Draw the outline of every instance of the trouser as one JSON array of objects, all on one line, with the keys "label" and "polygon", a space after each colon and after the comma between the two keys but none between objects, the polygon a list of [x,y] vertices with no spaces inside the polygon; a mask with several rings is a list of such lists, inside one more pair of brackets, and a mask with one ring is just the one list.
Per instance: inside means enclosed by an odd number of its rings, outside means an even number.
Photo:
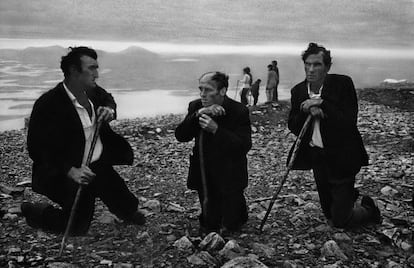
[{"label": "trouser", "polygon": [[253,101],[253,105],[256,105],[258,101],[259,94],[252,94],[254,102]]},{"label": "trouser", "polygon": [[273,89],[272,101],[277,102],[278,100],[278,82],[275,87]]},{"label": "trouser", "polygon": [[243,88],[241,94],[241,102],[242,104],[247,105],[248,103],[247,94],[248,96],[249,88]]},{"label": "trouser", "polygon": [[271,102],[273,98],[273,88],[266,88],[266,92],[267,102]]},{"label": "trouser", "polygon": [[246,202],[243,191],[243,189],[223,192],[217,187],[209,187],[208,192],[208,196],[207,211],[204,211],[203,205],[204,197],[202,189],[198,191],[199,198],[202,209],[202,212],[199,218],[200,220],[200,225],[210,231],[218,231],[223,227],[231,231],[236,231],[247,221],[248,217]]},{"label": "trouser", "polygon": [[314,176],[322,210],[326,218],[331,221],[335,227],[343,228],[360,226],[369,223],[373,217],[372,212],[358,204],[354,206],[356,191],[354,187],[355,180],[355,176],[343,176],[333,175],[331,169],[327,164],[328,160],[323,150],[315,147],[311,149],[312,164]]},{"label": "trouser", "polygon": [[[138,200],[128,189],[124,181],[114,169],[112,166],[98,163],[92,163],[90,167],[96,176],[90,184],[82,187],[82,190],[71,230],[71,235],[79,235],[86,234],[90,226],[93,216],[95,205],[95,198],[98,197],[107,205],[109,210],[119,218],[124,219],[136,211],[138,206]],[[65,179],[63,185],[52,195],[47,195],[50,199],[60,205],[61,209],[56,208],[52,206],[46,206],[41,214],[41,227],[49,231],[61,233],[65,230],[74,200],[79,185],[70,179]]]}]

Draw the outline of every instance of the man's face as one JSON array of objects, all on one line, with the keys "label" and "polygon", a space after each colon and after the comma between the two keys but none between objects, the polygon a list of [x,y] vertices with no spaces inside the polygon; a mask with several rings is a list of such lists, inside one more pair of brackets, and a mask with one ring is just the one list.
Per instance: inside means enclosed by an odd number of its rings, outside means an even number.
[{"label": "man's face", "polygon": [[80,58],[81,60],[81,71],[78,75],[78,80],[82,85],[86,89],[88,89],[96,87],[96,83],[95,80],[99,77],[98,70],[99,66],[98,65],[97,60],[94,59],[88,56],[85,55]]},{"label": "man's face", "polygon": [[306,80],[311,83],[323,83],[324,80],[330,68],[324,64],[322,52],[317,53],[319,54],[312,54],[308,56],[305,60],[304,64],[305,66]]},{"label": "man's face", "polygon": [[219,104],[221,105],[224,98],[225,93],[225,89],[224,88],[220,90],[217,89],[217,83],[213,80],[211,80],[213,74],[209,74],[205,75],[200,79],[199,84],[200,95],[203,107],[207,107],[214,104]]}]

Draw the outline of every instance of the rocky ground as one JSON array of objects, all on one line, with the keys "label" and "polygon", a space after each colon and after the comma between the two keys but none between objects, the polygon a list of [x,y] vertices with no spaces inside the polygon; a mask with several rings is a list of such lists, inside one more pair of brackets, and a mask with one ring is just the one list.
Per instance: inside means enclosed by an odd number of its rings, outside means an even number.
[{"label": "rocky ground", "polygon": [[[0,267],[222,267],[414,267],[414,259],[412,246],[414,215],[410,202],[413,191],[414,161],[413,117],[414,109],[414,86],[400,88],[381,87],[359,90],[360,102],[359,125],[370,159],[370,165],[363,168],[357,178],[357,186],[361,193],[373,196],[378,203],[384,218],[381,225],[346,231],[330,227],[326,222],[320,210],[311,172],[292,171],[261,234],[257,230],[272,194],[284,172],[287,153],[295,137],[287,131],[286,120],[289,104],[283,101],[279,106],[258,106],[252,110],[253,147],[249,154],[249,186],[246,192],[249,208],[250,219],[241,233],[222,238],[213,234],[202,241],[198,234],[197,216],[200,209],[196,193],[186,189],[188,158],[192,143],[177,143],[173,134],[175,126],[182,119],[183,115],[171,115],[155,118],[118,121],[113,127],[126,137],[133,146],[136,160],[133,166],[122,166],[116,168],[126,180],[130,188],[140,199],[140,205],[147,215],[147,224],[143,226],[125,225],[109,213],[104,205],[98,200],[94,220],[88,235],[84,237],[69,238],[63,256],[57,257],[62,237],[30,228],[25,222],[19,207],[23,200],[37,201],[45,200],[30,189],[31,163],[26,151],[24,131],[11,131],[0,133],[0,203],[0,208],[4,215],[0,222]],[[244,266],[235,266],[226,262],[233,258],[233,262],[242,260],[236,256],[242,256],[251,263]]]}]

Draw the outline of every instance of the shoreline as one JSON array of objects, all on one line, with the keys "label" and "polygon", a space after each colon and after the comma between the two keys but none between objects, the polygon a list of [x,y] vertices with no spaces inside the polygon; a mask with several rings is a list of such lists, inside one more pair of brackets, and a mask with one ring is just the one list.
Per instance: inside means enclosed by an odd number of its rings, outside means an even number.
[{"label": "shoreline", "polygon": [[[375,87],[357,88],[358,101],[368,101],[373,103],[397,108],[404,111],[414,111],[414,83],[395,84],[387,84]],[[128,122],[150,121],[152,120],[156,121],[160,118],[175,116],[177,117],[181,117],[185,116],[185,113],[179,113],[172,112],[170,113],[159,114],[148,116],[141,116],[119,119],[110,124],[115,126],[119,125],[123,125]],[[30,116],[30,112],[25,118],[19,115],[8,115],[0,116],[0,121],[22,119],[24,125],[24,120]],[[26,131],[25,127],[18,129],[13,129],[0,131],[0,133]],[[286,103],[289,106],[290,99],[283,99],[278,102]],[[259,103],[257,107],[262,107],[267,106],[263,103]],[[5,116],[5,120],[1,118]]]}]

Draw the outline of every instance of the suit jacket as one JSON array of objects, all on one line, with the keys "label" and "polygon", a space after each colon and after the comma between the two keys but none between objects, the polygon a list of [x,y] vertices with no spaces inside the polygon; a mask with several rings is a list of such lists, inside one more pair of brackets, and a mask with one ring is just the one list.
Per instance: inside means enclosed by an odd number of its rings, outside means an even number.
[{"label": "suit jacket", "polygon": [[[81,167],[84,152],[85,140],[83,127],[78,114],[63,86],[63,83],[59,83],[56,87],[43,94],[34,104],[29,123],[27,142],[29,155],[33,161],[32,180],[32,184],[33,190],[39,193],[49,195],[53,195],[55,188],[61,186],[63,180],[67,178],[66,174],[71,167]],[[103,146],[103,150],[100,161],[109,165],[122,164],[132,164],[133,160],[133,153],[131,148],[127,141],[112,131],[108,123],[103,123],[100,132],[100,136]],[[116,105],[112,96],[101,87],[97,86],[96,88],[87,92],[88,97],[94,105],[95,111],[100,106],[108,106],[116,110]]]},{"label": "suit jacket", "polygon": [[[213,118],[218,125],[218,129],[214,135],[206,132],[204,136],[204,142],[203,144],[206,174],[210,184],[219,187],[221,191],[227,191],[244,189],[247,185],[248,181],[247,162],[246,154],[251,149],[251,129],[248,109],[242,104],[231,99],[226,96],[222,105],[227,113],[223,116]],[[193,153],[190,157],[190,164],[187,185],[190,189],[202,190],[199,154],[199,146],[198,148],[200,127],[196,113],[202,107],[201,100],[199,99],[189,103],[188,113],[184,119],[175,130],[175,135],[178,141],[183,142],[187,142],[195,138],[195,145],[193,148]]]},{"label": "suit jacket", "polygon": [[[326,116],[326,119],[321,119],[320,126],[321,134],[325,152],[327,156],[328,162],[334,174],[340,177],[347,176],[352,176],[359,172],[361,166],[368,166],[368,157],[363,144],[361,136],[357,128],[357,122],[358,106],[356,92],[351,78],[347,76],[334,74],[328,74],[324,83],[321,95],[323,101],[321,108]],[[302,102],[309,98],[306,82],[305,80],[294,87],[291,91],[291,109],[288,120],[288,128],[296,135],[298,135],[303,125],[307,115],[299,109]],[[309,128],[305,135],[299,148],[298,154],[292,169],[312,169],[309,152],[310,148],[309,144],[311,137],[312,127]],[[293,146],[287,160],[289,161]]]}]

